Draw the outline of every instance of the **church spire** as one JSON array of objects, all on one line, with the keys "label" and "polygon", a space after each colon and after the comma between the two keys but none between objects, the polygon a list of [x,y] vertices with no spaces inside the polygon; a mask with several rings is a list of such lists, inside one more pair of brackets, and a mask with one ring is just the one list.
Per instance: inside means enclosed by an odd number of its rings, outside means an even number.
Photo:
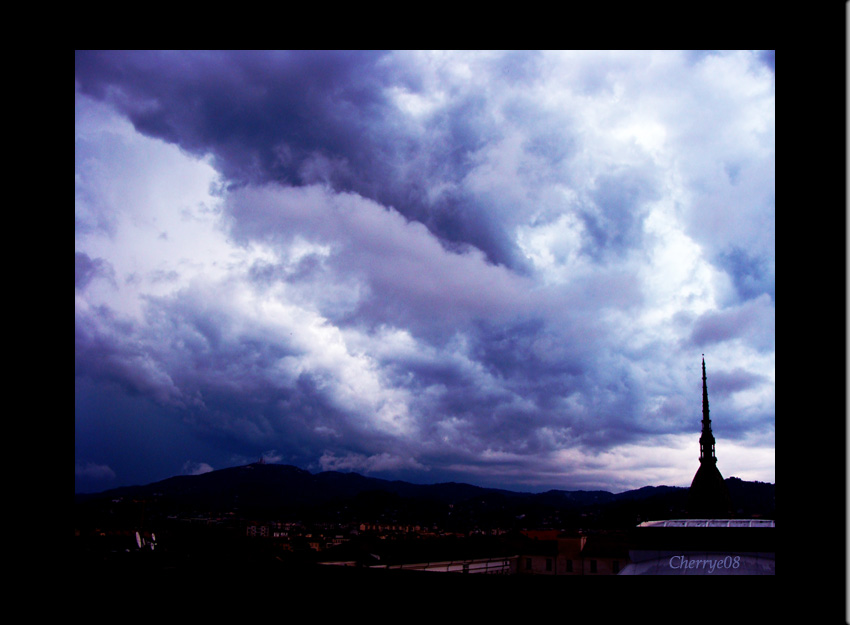
[{"label": "church spire", "polygon": [[703,385],[702,406],[702,431],[700,439],[700,462],[702,463],[707,461],[716,463],[715,450],[715,440],[711,428],[711,422],[709,416],[709,406],[706,373],[704,356],[703,354],[702,365],[702,381]]}]

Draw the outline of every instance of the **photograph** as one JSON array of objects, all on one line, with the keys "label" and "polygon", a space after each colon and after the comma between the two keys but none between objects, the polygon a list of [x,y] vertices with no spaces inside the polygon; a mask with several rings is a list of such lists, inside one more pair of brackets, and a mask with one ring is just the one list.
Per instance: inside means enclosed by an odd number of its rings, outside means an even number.
[{"label": "photograph", "polygon": [[247,572],[296,584],[379,584],[568,591],[578,576],[651,575],[775,575],[775,50],[258,50],[75,50],[75,538],[72,567],[80,584],[91,579],[185,580]]}]

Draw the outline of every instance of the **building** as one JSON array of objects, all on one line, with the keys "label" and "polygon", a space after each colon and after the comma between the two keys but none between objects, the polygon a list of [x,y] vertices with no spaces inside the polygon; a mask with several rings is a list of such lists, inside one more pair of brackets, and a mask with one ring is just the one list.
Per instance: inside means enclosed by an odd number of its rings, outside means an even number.
[{"label": "building", "polygon": [[702,380],[703,384],[702,401],[702,429],[699,441],[700,446],[699,467],[694,477],[688,493],[688,513],[691,518],[729,518],[732,514],[732,505],[727,486],[717,466],[717,459],[715,453],[715,440],[712,430],[709,415],[709,408],[705,362],[703,356],[702,365]]},{"label": "building", "polygon": [[374,565],[369,568],[375,569],[403,570],[471,574],[508,575],[514,574],[516,569],[516,557],[506,556],[487,558],[449,560],[437,562],[425,562],[406,564],[384,565]]},{"label": "building", "polygon": [[270,535],[270,528],[268,524],[262,523],[252,523],[254,522],[246,524],[246,534],[248,537],[257,538],[257,537],[264,538],[268,538]]},{"label": "building", "polygon": [[540,532],[523,532],[527,539],[520,547],[520,553],[517,558],[516,573],[522,575],[603,575],[618,574],[629,562],[629,552],[627,538],[619,532],[611,531],[583,532],[560,532],[551,530]]},{"label": "building", "polygon": [[759,519],[679,519],[641,523],[633,532],[632,547],[629,552],[631,563],[621,571],[620,575],[775,575],[775,521]]}]

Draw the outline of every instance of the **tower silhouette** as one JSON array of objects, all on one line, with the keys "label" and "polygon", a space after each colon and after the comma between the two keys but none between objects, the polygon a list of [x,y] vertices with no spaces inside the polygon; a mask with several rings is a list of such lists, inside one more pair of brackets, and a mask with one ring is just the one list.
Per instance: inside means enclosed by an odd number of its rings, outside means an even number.
[{"label": "tower silhouette", "polygon": [[709,414],[709,406],[705,362],[703,354],[702,365],[702,381],[703,385],[702,400],[702,429],[699,441],[700,447],[699,467],[694,477],[688,493],[688,514],[694,518],[729,518],[732,514],[732,508],[728,489],[717,466],[717,459],[715,455],[715,438],[712,432]]}]

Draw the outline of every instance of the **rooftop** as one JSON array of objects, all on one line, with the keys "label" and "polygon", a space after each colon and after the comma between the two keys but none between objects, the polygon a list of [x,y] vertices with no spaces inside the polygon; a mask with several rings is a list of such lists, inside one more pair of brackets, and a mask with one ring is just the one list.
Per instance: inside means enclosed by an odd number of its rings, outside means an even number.
[{"label": "rooftop", "polygon": [[641,523],[638,527],[771,527],[775,527],[775,521],[763,519],[676,519],[674,520],[667,520],[649,521]]}]

